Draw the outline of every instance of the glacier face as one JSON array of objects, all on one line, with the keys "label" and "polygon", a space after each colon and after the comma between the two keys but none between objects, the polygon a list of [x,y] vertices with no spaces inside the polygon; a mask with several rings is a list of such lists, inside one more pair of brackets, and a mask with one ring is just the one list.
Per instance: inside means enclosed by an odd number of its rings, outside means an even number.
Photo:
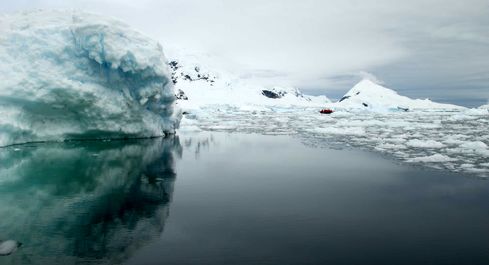
[{"label": "glacier face", "polygon": [[119,21],[81,12],[80,11],[38,11],[19,13],[0,17],[0,97],[0,146],[36,141],[55,141],[71,139],[95,139],[144,137],[161,136],[175,130],[178,126],[180,117],[179,112],[174,110],[174,93],[167,64],[161,45],[127,26]]}]

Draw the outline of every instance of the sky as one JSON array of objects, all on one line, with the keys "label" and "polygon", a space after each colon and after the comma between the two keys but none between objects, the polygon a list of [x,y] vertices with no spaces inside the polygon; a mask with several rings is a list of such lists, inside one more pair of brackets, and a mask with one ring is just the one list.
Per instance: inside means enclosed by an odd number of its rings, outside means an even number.
[{"label": "sky", "polygon": [[17,0],[0,2],[0,12],[5,13],[31,9],[67,8],[84,10],[118,18],[148,35],[160,41],[164,47],[170,47],[166,53],[175,47],[190,52],[203,53],[219,60],[224,66],[244,78],[257,79],[269,85],[289,85],[298,87],[308,94],[324,94],[331,98],[339,98],[358,81],[365,77],[376,80],[404,95],[416,98],[430,98],[437,101],[476,106],[487,103],[489,98],[489,0],[413,0],[407,1],[377,0],[217,0]]}]

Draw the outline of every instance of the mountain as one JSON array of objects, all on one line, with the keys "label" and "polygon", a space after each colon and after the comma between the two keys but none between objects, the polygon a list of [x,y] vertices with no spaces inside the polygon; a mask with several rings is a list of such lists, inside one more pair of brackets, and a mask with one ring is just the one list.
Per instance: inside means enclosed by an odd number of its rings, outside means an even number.
[{"label": "mountain", "polygon": [[174,84],[177,100],[177,104],[185,111],[208,106],[225,105],[249,109],[278,106],[283,107],[297,106],[306,107],[320,107],[332,102],[325,96],[309,96],[302,93],[298,88],[278,86],[266,86],[259,83],[252,79],[243,78],[227,71],[221,70],[217,66],[206,65],[199,55],[182,55],[181,53],[176,56],[169,56],[170,60],[169,65],[172,71],[172,80]]},{"label": "mountain", "polygon": [[485,109],[489,110],[489,104],[485,104],[487,105],[483,105],[478,108],[480,109]]},{"label": "mountain", "polygon": [[358,109],[375,111],[394,110],[406,111],[412,109],[463,109],[463,107],[449,104],[436,103],[428,99],[420,100],[422,99],[413,99],[400,95],[395,91],[375,83],[372,81],[366,79],[361,81],[350,90],[336,103],[332,104],[335,108],[344,109]]}]

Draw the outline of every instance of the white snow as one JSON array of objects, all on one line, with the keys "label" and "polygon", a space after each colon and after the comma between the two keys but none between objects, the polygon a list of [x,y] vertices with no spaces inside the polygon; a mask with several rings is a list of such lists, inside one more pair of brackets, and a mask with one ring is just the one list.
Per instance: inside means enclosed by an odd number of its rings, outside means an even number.
[{"label": "white snow", "polygon": [[[176,82],[175,87],[176,91],[183,91],[188,100],[178,100],[178,105],[185,111],[193,111],[210,106],[231,106],[245,110],[269,111],[271,107],[322,107],[331,102],[326,96],[309,96],[305,95],[297,88],[285,86],[268,86],[264,85],[252,78],[244,78],[234,73],[221,69],[218,65],[211,63],[206,64],[204,61],[210,61],[205,55],[188,54],[179,50],[174,50],[169,60],[173,70],[173,80]],[[263,90],[268,90],[280,95],[280,98],[268,98],[263,94]]]},{"label": "white snow", "polygon": [[360,82],[344,95],[344,96],[340,101],[333,104],[334,108],[345,109],[357,109],[381,112],[390,111],[404,111],[404,109],[453,109],[463,109],[463,107],[447,104],[435,103],[428,99],[421,100],[419,99],[412,99],[400,95],[395,91],[375,83],[367,79]]},{"label": "white snow", "polygon": [[174,94],[169,72],[161,45],[117,20],[76,11],[60,11],[36,11],[19,13],[0,17],[0,96],[0,146],[35,141],[54,141],[85,138],[116,138],[160,136],[173,131],[178,126],[179,116],[173,109]]}]

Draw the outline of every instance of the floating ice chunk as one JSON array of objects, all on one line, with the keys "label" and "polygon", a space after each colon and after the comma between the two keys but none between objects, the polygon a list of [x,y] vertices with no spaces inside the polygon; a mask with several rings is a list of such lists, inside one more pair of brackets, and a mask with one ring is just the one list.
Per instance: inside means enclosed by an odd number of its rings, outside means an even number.
[{"label": "floating ice chunk", "polygon": [[462,144],[461,144],[459,149],[462,149],[462,152],[467,153],[474,153],[485,157],[489,157],[489,151],[488,147],[484,142],[480,141],[473,141],[471,142],[466,142]]},{"label": "floating ice chunk", "polygon": [[406,142],[406,145],[411,147],[422,148],[443,148],[445,145],[440,142],[433,140],[424,140],[414,139]]},{"label": "floating ice chunk", "polygon": [[489,109],[481,108],[477,109],[473,109],[473,108],[465,111],[465,114],[470,115],[479,116],[488,115],[489,113]]},{"label": "floating ice chunk", "polygon": [[447,144],[454,144],[458,145],[464,143],[465,141],[460,139],[465,139],[467,136],[459,134],[455,134],[457,135],[448,135],[444,138],[443,142]]},{"label": "floating ice chunk", "polygon": [[489,169],[479,168],[477,168],[474,164],[470,164],[466,163],[461,165],[460,164],[460,169],[461,167],[464,171],[474,173],[482,173],[489,172]]},{"label": "floating ice chunk", "polygon": [[406,146],[401,144],[396,144],[384,143],[379,145],[375,148],[380,149],[391,149],[396,150],[400,149],[404,149],[408,148]]},{"label": "floating ice chunk", "polygon": [[326,128],[320,128],[310,129],[309,131],[316,133],[324,134],[339,135],[364,135],[365,133],[365,129],[361,127],[328,127]]},{"label": "floating ice chunk", "polygon": [[4,241],[0,241],[0,256],[6,256],[10,255],[16,251],[21,245],[23,244],[19,242],[14,240],[8,240]]},{"label": "floating ice chunk", "polygon": [[429,156],[417,157],[405,160],[408,162],[415,162],[434,163],[447,162],[451,161],[455,161],[456,159],[440,154],[436,154]]},{"label": "floating ice chunk", "polygon": [[468,149],[476,150],[480,150],[487,149],[488,147],[484,142],[480,141],[474,141],[470,142],[464,142],[464,143],[460,145],[460,147]]}]

